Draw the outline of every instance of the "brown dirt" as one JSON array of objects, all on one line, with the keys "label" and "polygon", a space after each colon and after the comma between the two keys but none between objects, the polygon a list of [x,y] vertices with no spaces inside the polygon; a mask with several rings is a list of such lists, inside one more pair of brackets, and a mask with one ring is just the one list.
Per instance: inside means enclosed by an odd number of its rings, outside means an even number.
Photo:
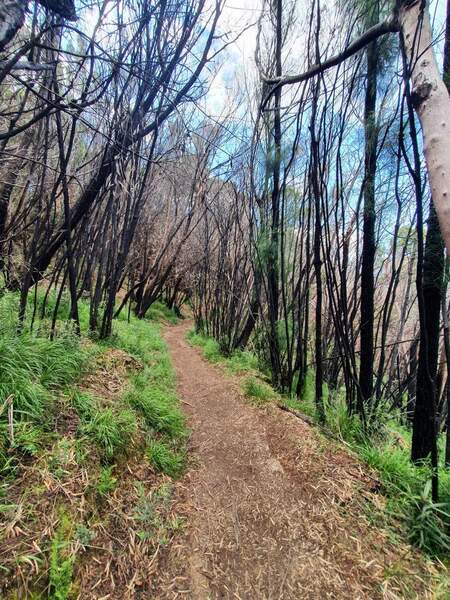
[{"label": "brown dirt", "polygon": [[383,499],[377,492],[377,482],[358,461],[337,444],[328,442],[311,426],[273,406],[264,410],[250,406],[242,397],[237,382],[203,360],[198,350],[190,347],[184,338],[190,323],[184,323],[167,329],[165,334],[177,375],[180,395],[192,429],[191,443],[195,464],[178,486],[178,508],[187,518],[186,530],[161,554],[158,578],[153,583],[151,598],[228,599],[296,599],[434,598],[431,587],[434,571],[406,544],[391,541],[388,534],[369,524],[363,508],[369,498],[375,507],[383,504]]}]

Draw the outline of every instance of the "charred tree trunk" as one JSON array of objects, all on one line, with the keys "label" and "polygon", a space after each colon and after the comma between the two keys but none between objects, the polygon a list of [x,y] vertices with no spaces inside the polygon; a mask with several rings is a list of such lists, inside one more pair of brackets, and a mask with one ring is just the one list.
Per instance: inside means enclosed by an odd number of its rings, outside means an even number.
[{"label": "charred tree trunk", "polygon": [[431,454],[436,425],[434,416],[436,403],[435,395],[439,345],[439,331],[441,304],[442,283],[444,266],[444,259],[443,244],[435,211],[433,205],[431,205],[425,246],[422,277],[423,303],[423,317],[424,331],[421,326],[415,405],[411,456],[413,461],[422,460]]},{"label": "charred tree trunk", "polygon": [[[374,272],[375,250],[375,182],[377,163],[378,130],[376,120],[378,49],[378,43],[375,39],[366,49],[367,63],[366,88],[364,114],[365,140],[365,167],[363,189],[364,204],[363,209],[363,236],[361,282],[360,354],[358,409],[360,413],[364,412],[364,407],[370,402],[373,394],[374,331]],[[369,26],[377,24],[379,16],[378,2],[375,2],[369,21]]]},{"label": "charred tree trunk", "polygon": [[[275,386],[280,385],[281,376],[278,335],[279,301],[279,237],[280,215],[281,145],[281,89],[274,94],[273,155],[271,209],[270,238],[270,254],[267,269],[268,314],[270,331],[269,348],[272,374]],[[276,77],[281,76],[282,70],[281,52],[282,48],[282,0],[277,0],[273,3],[276,16]]]}]

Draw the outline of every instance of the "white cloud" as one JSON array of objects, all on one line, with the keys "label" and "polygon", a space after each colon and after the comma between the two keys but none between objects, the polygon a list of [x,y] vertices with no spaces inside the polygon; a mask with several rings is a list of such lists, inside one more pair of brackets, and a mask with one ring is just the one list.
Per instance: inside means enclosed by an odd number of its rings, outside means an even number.
[{"label": "white cloud", "polygon": [[[205,100],[208,113],[216,116],[221,114],[229,107],[231,98],[235,98],[237,92],[241,91],[245,83],[245,77],[255,76],[256,67],[254,60],[257,30],[257,21],[261,11],[263,0],[245,0],[239,7],[239,0],[228,0],[224,6],[219,22],[219,32],[228,35],[228,40],[236,39],[224,51],[218,60],[219,66],[212,78],[209,92]],[[212,9],[213,0],[209,0]]]}]

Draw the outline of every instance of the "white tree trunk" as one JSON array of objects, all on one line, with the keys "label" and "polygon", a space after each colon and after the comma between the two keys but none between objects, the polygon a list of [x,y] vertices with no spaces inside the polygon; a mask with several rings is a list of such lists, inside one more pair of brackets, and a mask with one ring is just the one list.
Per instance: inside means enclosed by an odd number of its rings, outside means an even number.
[{"label": "white tree trunk", "polygon": [[13,38],[24,23],[27,0],[1,0],[0,13],[0,51],[2,51],[5,47]]},{"label": "white tree trunk", "polygon": [[421,15],[421,1],[404,3],[399,16],[400,24],[404,37],[406,50],[412,67],[411,82],[411,91],[415,110],[420,121],[423,137],[423,145],[432,197],[438,218],[443,239],[448,252],[450,255],[450,98],[438,67],[432,44],[432,36],[428,6]]}]

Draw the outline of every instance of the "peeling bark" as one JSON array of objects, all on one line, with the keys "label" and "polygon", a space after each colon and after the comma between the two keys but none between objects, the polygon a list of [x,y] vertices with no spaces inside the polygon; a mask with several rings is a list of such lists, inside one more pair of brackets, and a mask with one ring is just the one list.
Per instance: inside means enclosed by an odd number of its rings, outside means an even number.
[{"label": "peeling bark", "polygon": [[447,252],[450,252],[450,98],[441,76],[433,49],[431,27],[427,3],[417,2],[410,4],[404,3],[399,12],[399,18],[405,47],[410,63],[411,91],[415,109],[421,124],[423,136],[423,145],[432,197]]}]

